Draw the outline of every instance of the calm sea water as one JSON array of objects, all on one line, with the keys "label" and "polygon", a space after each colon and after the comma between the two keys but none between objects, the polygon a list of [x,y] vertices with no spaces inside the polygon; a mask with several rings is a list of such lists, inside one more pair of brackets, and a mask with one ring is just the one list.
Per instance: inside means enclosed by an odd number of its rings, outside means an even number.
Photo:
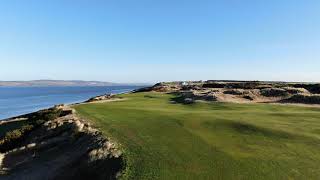
[{"label": "calm sea water", "polygon": [[112,87],[0,87],[0,119],[3,119],[15,116],[33,112],[44,108],[48,108],[54,105],[59,104],[67,104],[81,102],[95,96],[107,93],[119,93],[128,92],[134,89],[141,88],[136,86],[114,86]]}]

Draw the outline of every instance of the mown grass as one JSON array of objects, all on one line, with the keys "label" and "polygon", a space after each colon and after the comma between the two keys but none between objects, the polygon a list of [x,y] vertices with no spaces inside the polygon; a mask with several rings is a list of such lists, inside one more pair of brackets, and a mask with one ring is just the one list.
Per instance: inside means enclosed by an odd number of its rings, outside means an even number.
[{"label": "mown grass", "polygon": [[122,179],[269,179],[319,179],[320,175],[320,109],[316,108],[260,104],[238,104],[198,102],[190,105],[174,104],[170,102],[174,95],[155,93],[137,93],[122,95],[127,100],[105,103],[87,104],[75,106],[78,113],[89,119],[108,136],[119,142],[125,150],[127,165]]}]

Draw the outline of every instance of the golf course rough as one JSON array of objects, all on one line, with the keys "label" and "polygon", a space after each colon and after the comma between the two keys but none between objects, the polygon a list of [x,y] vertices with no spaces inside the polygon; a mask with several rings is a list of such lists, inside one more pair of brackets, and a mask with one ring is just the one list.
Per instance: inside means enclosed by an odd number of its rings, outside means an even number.
[{"label": "golf course rough", "polygon": [[126,162],[126,166],[123,172],[122,179],[234,179],[267,179],[319,179],[320,175],[320,108],[264,104],[242,104],[209,102],[198,102],[186,105],[172,102],[174,95],[148,92],[146,93],[138,93],[118,95],[126,100],[101,103],[95,103],[78,105],[74,107],[79,115],[89,120],[107,136],[118,142],[124,150]]}]

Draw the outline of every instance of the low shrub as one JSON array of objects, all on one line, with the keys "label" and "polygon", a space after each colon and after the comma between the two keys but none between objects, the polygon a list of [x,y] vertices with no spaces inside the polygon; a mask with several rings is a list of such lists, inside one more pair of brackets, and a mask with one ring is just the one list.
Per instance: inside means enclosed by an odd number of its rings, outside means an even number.
[{"label": "low shrub", "polygon": [[63,112],[61,109],[51,108],[51,109],[40,111],[36,113],[31,117],[29,119],[30,121],[35,122],[39,120],[48,121],[53,120],[59,117],[60,117]]},{"label": "low shrub", "polygon": [[227,83],[227,84],[226,88],[235,89],[255,89],[261,84],[258,82],[252,81],[254,82],[243,82]]},{"label": "low shrub", "polygon": [[311,93],[316,94],[320,94],[320,84],[293,84],[292,86],[296,88],[303,88],[307,90]]},{"label": "low shrub", "polygon": [[205,88],[225,88],[226,84],[218,83],[206,83],[208,84],[203,84],[202,87]]},{"label": "low shrub", "polygon": [[33,130],[34,126],[29,124],[27,125],[23,125],[21,128],[10,131],[5,134],[4,138],[0,140],[0,152],[5,152],[9,150],[13,149],[18,146],[20,146],[26,134]]},{"label": "low shrub", "polygon": [[286,87],[282,88],[285,89],[288,93],[292,94],[307,93],[309,92],[305,89],[303,88]]},{"label": "low shrub", "polygon": [[50,109],[41,111],[34,113],[28,117],[28,119],[25,124],[9,131],[7,131],[0,141],[0,152],[5,152],[7,151],[15,148],[21,146],[21,145],[27,134],[37,127],[41,126],[41,125],[47,121],[49,121],[57,118],[61,116],[63,112],[61,109],[53,108]]},{"label": "low shrub", "polygon": [[266,88],[268,89],[263,89],[260,91],[261,95],[268,97],[281,97],[288,96],[289,94],[286,90],[279,88]]},{"label": "low shrub", "polygon": [[243,95],[244,93],[245,92],[237,89],[233,89],[231,90],[227,90],[222,93],[226,94],[237,95]]},{"label": "low shrub", "polygon": [[294,95],[286,100],[288,102],[293,103],[297,103],[314,104],[320,104],[320,95],[310,95],[300,94],[296,94],[298,95]]}]

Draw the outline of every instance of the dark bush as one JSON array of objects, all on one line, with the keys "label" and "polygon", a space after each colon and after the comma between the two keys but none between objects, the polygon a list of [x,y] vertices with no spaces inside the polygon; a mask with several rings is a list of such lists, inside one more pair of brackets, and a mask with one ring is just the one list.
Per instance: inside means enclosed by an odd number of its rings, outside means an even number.
[{"label": "dark bush", "polygon": [[205,88],[225,88],[226,84],[216,83],[206,83],[208,84],[203,84],[202,87]]},{"label": "dark bush", "polygon": [[279,97],[288,96],[289,94],[286,90],[278,88],[266,88],[268,89],[263,89],[259,92],[261,92],[261,95],[268,97]]},{"label": "dark bush", "polygon": [[33,113],[28,116],[28,120],[27,123],[15,129],[9,131],[5,133],[4,137],[0,140],[0,152],[5,152],[20,146],[23,142],[28,133],[32,131],[35,128],[41,125],[47,121],[49,121],[57,118],[61,116],[63,112],[61,109],[51,108],[51,109],[39,111],[40,112]]},{"label": "dark bush", "polygon": [[296,94],[298,95],[294,95],[286,100],[287,102],[296,103],[314,104],[320,104],[320,95],[310,95]]},{"label": "dark bush", "polygon": [[228,83],[226,87],[232,89],[255,89],[261,84],[258,82],[242,82],[240,83]]},{"label": "dark bush", "polygon": [[30,121],[35,122],[35,121],[40,120],[49,121],[57,118],[61,116],[63,111],[61,109],[57,109],[53,108],[51,109],[40,111],[36,113],[31,117],[29,119]]},{"label": "dark bush", "polygon": [[5,152],[9,150],[13,149],[16,147],[22,146],[21,145],[22,143],[26,134],[33,130],[34,126],[32,125],[24,125],[19,129],[17,129],[7,132],[4,138],[0,140],[0,152]]},{"label": "dark bush", "polygon": [[292,86],[296,88],[302,88],[307,89],[310,93],[315,94],[320,94],[320,84],[293,84]]},{"label": "dark bush", "polygon": [[282,88],[285,89],[288,93],[292,94],[307,93],[309,92],[305,89],[303,88],[286,87]]}]

